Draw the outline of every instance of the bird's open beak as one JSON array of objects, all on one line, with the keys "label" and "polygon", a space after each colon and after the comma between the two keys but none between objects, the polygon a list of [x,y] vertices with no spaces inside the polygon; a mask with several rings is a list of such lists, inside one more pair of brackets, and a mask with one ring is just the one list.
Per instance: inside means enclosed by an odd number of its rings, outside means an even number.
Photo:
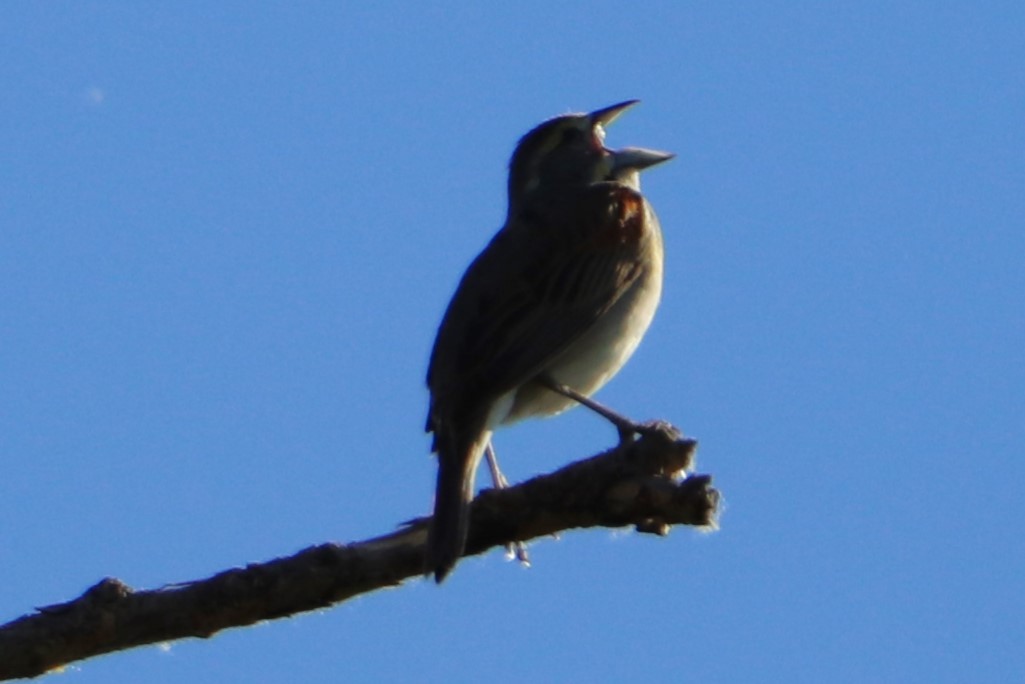
[{"label": "bird's open beak", "polygon": [[[608,178],[625,178],[642,170],[672,159],[676,156],[671,153],[641,148],[630,147],[617,150],[607,150],[607,159],[611,164]],[[597,133],[600,141],[604,143],[604,128],[618,118],[623,112],[640,102],[635,99],[626,101],[593,111],[587,116],[593,127],[599,129]]]},{"label": "bird's open beak", "polygon": [[604,127],[613,122],[622,113],[629,108],[641,102],[635,99],[626,101],[600,109],[591,112],[588,117],[592,125],[600,125]]},{"label": "bird's open beak", "polygon": [[672,159],[676,156],[675,154],[653,150],[629,147],[616,150],[611,152],[612,162],[612,176],[625,171],[639,171]]}]

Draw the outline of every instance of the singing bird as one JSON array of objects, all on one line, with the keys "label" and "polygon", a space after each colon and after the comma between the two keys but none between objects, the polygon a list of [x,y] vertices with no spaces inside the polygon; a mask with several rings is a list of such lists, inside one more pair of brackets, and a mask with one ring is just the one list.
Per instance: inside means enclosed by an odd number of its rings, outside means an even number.
[{"label": "singing bird", "polygon": [[506,223],[466,270],[440,324],[427,373],[430,401],[427,424],[439,462],[433,517],[429,527],[426,568],[440,584],[464,552],[476,470],[496,428],[532,416],[551,416],[584,401],[604,384],[628,361],[651,322],[662,292],[663,244],[658,220],[639,188],[639,171],[673,158],[673,154],[638,148],[606,149],[604,128],[638,101],[632,100],[587,113],[563,115],[539,124],[519,141],[510,161]]}]

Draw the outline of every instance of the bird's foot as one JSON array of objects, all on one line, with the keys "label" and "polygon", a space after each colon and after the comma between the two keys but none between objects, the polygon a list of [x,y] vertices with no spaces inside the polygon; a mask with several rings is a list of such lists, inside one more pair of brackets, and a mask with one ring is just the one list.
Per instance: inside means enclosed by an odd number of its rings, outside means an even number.
[{"label": "bird's foot", "polygon": [[621,444],[632,442],[635,437],[648,438],[662,437],[672,440],[678,439],[681,435],[680,430],[665,420],[651,420],[642,422],[627,421],[616,425]]},{"label": "bird's foot", "polygon": [[[509,482],[500,469],[497,460],[493,445],[489,442],[485,450],[485,455],[493,483],[494,489],[503,489],[509,487]],[[519,563],[525,567],[529,567],[531,563],[528,551],[526,545],[522,542],[514,542],[506,545],[506,556],[511,559],[515,558]]]},{"label": "bird's foot", "polygon": [[600,415],[613,424],[618,433],[620,446],[631,444],[637,436],[642,437],[648,437],[656,435],[672,435],[674,439],[679,436],[679,431],[667,422],[658,420],[641,422],[634,421],[619,413],[563,384],[557,382],[550,377],[542,376],[540,380],[542,384],[552,391],[571,399]]}]

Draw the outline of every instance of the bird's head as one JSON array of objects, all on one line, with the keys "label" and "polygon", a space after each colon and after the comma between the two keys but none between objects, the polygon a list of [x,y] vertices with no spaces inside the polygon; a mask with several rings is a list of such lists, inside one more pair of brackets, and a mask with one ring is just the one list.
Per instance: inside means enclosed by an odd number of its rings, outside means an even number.
[{"label": "bird's head", "polygon": [[608,180],[620,181],[637,188],[637,174],[640,170],[672,158],[672,154],[632,147],[616,151],[605,148],[605,128],[627,109],[638,103],[638,100],[630,100],[588,113],[562,115],[539,125],[525,135],[518,144],[510,162],[509,187],[509,203],[511,212],[529,198],[536,197],[540,193],[559,193],[570,187]]}]

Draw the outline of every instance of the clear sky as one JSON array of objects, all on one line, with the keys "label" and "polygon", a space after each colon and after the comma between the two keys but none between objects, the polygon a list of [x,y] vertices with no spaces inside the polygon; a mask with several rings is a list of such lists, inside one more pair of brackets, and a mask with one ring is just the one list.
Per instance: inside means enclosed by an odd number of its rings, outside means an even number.
[{"label": "clear sky", "polygon": [[[679,157],[645,174],[644,189],[661,217],[668,254],[663,304],[640,351],[599,398],[635,418],[667,418],[700,440],[699,470],[713,474],[725,497],[720,532],[677,530],[665,540],[599,529],[533,544],[534,567],[524,571],[497,552],[462,563],[442,589],[421,581],[308,616],[86,662],[60,678],[75,683],[424,681],[1007,682],[1025,672],[1025,361],[1025,4],[1014,2],[525,3],[515,10],[457,4],[5,2],[0,30],[0,459],[0,621],[73,596],[106,575],[146,589],[293,552],[310,544],[378,535],[431,507],[434,467],[422,429],[427,396],[422,379],[436,326],[463,269],[503,221],[506,162],[518,137],[544,118],[639,97],[643,102],[610,127],[607,143],[669,149]],[[495,441],[509,477],[519,480],[610,446],[615,432],[591,414],[576,412],[499,432]]]}]

